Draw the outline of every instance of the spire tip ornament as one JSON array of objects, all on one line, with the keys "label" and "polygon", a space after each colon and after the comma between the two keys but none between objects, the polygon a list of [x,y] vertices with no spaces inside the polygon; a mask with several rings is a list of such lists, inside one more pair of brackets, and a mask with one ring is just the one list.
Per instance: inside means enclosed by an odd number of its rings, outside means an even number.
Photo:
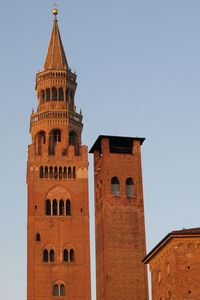
[{"label": "spire tip ornament", "polygon": [[53,14],[55,17],[55,19],[58,13],[57,4],[55,3],[54,2],[53,7],[54,5]]}]

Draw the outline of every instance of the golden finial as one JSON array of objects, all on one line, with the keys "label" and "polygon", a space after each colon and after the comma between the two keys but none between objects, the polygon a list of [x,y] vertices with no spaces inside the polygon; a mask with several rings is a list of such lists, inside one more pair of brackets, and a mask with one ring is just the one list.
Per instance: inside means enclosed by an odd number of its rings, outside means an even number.
[{"label": "golden finial", "polygon": [[57,4],[55,2],[53,5],[54,9],[53,10],[53,14],[55,17],[55,19],[58,13]]}]

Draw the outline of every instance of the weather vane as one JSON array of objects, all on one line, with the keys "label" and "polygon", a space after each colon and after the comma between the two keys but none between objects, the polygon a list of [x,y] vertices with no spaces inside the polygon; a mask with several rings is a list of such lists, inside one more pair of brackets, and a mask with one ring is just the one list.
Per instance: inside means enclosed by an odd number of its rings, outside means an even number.
[{"label": "weather vane", "polygon": [[53,5],[54,9],[53,7],[53,13],[56,19],[56,16],[58,13],[57,5],[58,6],[55,2]]}]

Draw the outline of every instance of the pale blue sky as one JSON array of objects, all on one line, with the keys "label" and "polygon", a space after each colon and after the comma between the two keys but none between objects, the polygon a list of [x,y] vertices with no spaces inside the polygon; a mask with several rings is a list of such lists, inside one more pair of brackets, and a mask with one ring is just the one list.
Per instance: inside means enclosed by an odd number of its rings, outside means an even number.
[{"label": "pale blue sky", "polygon": [[[142,147],[142,157],[147,247],[148,251],[171,230],[200,226],[199,209],[199,189],[200,142],[199,138],[200,124],[199,118],[200,102],[200,0],[194,0],[134,0],[103,0],[99,1],[83,0],[64,1],[58,0],[59,10],[58,20],[61,34],[69,65],[78,72],[78,87],[75,99],[78,110],[82,107],[84,118],[83,142],[90,148],[99,134],[134,136],[147,137]],[[1,300],[26,300],[26,170],[27,146],[30,142],[29,120],[32,107],[36,108],[35,77],[37,69],[43,67],[52,28],[53,18],[51,13],[53,1],[41,0],[27,1],[23,0],[13,1],[1,1],[0,35],[1,39],[0,48],[1,116],[0,120],[1,136],[1,182],[0,197],[1,205],[0,234],[1,238],[0,259],[1,270],[0,274]],[[92,244],[94,243],[93,184],[92,156],[90,154],[90,195]],[[93,300],[95,288],[93,283]]]}]

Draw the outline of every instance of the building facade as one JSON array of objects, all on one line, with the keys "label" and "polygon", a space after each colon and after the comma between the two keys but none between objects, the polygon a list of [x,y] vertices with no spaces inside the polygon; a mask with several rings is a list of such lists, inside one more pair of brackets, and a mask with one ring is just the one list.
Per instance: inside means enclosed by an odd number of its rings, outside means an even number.
[{"label": "building facade", "polygon": [[141,160],[141,146],[144,141],[144,138],[139,138],[108,136],[99,136],[89,153],[94,153],[94,171],[95,205],[95,221],[96,243],[96,264],[97,300],[148,300],[148,294],[147,271],[146,266],[141,262],[146,252],[143,195]]},{"label": "building facade", "polygon": [[68,65],[61,39],[57,22],[57,10],[54,8],[54,24],[43,71],[36,74],[36,89],[38,101],[37,112],[31,114],[30,129],[32,143],[28,148],[27,177],[28,199],[28,249],[27,258],[28,262],[27,277],[27,300],[47,300],[59,298],[73,300],[91,300],[90,275],[90,251],[89,228],[88,187],[88,156],[87,147],[82,145],[81,141],[82,123],[82,114],[76,112],[74,101],[76,86],[76,74],[72,72]]},{"label": "building facade", "polygon": [[184,299],[196,300],[200,299],[200,228],[195,228],[193,229],[185,229],[178,231],[174,231],[170,233],[145,257],[143,261],[150,266],[152,286],[152,300],[186,300]]}]

